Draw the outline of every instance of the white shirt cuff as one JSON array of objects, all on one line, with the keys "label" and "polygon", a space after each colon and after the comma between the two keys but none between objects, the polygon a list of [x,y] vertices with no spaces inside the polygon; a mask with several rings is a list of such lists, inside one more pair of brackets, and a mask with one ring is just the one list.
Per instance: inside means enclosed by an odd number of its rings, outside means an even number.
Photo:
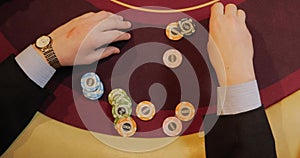
[{"label": "white shirt cuff", "polygon": [[245,112],[258,108],[262,105],[261,102],[257,82],[256,80],[245,83],[226,87],[218,87],[217,92],[218,96],[217,107],[217,114],[220,115],[231,115]]},{"label": "white shirt cuff", "polygon": [[16,57],[15,59],[18,64],[28,77],[34,82],[42,88],[46,87],[45,86],[54,74],[56,70],[47,63],[45,61],[36,51],[33,47],[34,46],[30,45],[17,56]]}]

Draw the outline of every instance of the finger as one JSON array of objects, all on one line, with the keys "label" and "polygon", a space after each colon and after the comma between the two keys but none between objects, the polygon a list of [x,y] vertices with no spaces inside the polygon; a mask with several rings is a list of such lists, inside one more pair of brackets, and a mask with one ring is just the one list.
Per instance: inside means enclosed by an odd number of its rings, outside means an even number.
[{"label": "finger", "polygon": [[123,21],[124,19],[122,16],[115,14],[112,15],[108,18],[112,18]]},{"label": "finger", "polygon": [[110,46],[108,46],[108,47],[95,50],[93,53],[89,54],[89,59],[91,62],[95,62],[96,61],[107,57],[111,55],[120,53],[120,49],[116,47]]},{"label": "finger", "polygon": [[83,19],[85,18],[88,18],[96,14],[93,12],[90,12],[86,13],[78,17]]},{"label": "finger", "polygon": [[[102,32],[99,34],[93,34],[93,38],[92,36],[91,41],[93,43],[91,43],[94,48],[97,48],[103,46],[103,45],[111,43],[118,40],[123,39],[125,40],[130,38],[130,35],[128,35],[129,34],[118,30],[111,30],[109,31]],[[123,35],[126,34],[127,34],[127,35]]]},{"label": "finger", "polygon": [[222,3],[218,2],[219,3],[216,3],[212,6],[211,11],[211,18],[216,18],[214,17],[222,16],[224,13],[224,7]]},{"label": "finger", "polygon": [[235,4],[228,4],[227,6],[226,4],[225,11],[225,15],[231,15],[236,16],[237,14],[237,8]]},{"label": "finger", "polygon": [[108,18],[100,22],[97,26],[98,30],[103,31],[118,29],[127,29],[131,27],[131,23],[129,21],[125,21],[115,18]]},{"label": "finger", "polygon": [[239,9],[237,12],[238,17],[243,21],[247,20],[246,19],[246,14],[243,10]]},{"label": "finger", "polygon": [[111,55],[120,53],[120,49],[116,47],[110,46],[106,48],[100,57],[100,59],[102,59],[110,56]]},{"label": "finger", "polygon": [[114,42],[126,40],[129,40],[131,38],[131,34],[129,33],[125,33],[115,39],[115,40],[112,41]]}]

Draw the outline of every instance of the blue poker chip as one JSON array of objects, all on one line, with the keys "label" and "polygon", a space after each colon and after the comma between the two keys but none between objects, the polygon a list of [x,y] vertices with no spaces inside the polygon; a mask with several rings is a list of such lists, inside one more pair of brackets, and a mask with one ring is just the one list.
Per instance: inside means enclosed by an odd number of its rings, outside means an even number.
[{"label": "blue poker chip", "polygon": [[81,79],[81,86],[85,91],[90,92],[97,91],[95,90],[99,89],[100,83],[101,82],[99,77],[96,73],[90,72],[85,74],[84,74]]},{"label": "blue poker chip", "polygon": [[83,95],[87,98],[91,100],[97,100],[103,96],[104,92],[104,87],[102,82],[100,81],[99,80],[99,85],[98,89],[97,89],[94,91],[92,91],[90,92],[85,89],[83,89]]}]

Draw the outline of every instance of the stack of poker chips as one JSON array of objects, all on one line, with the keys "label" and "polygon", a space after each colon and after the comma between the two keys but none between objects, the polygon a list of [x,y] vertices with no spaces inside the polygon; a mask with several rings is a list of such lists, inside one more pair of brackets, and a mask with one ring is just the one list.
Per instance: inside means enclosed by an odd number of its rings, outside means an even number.
[{"label": "stack of poker chips", "polygon": [[183,18],[177,22],[173,22],[167,25],[165,32],[167,37],[171,40],[179,40],[183,37],[185,36],[189,36],[195,33],[196,31],[196,25],[194,21],[190,18]]},{"label": "stack of poker chips", "polygon": [[129,137],[135,134],[136,130],[137,130],[137,126],[135,122],[130,116],[132,112],[132,103],[126,92],[122,89],[118,88],[116,89],[114,89],[109,93],[108,98],[110,105],[112,105],[112,114],[115,119],[114,124],[115,128],[120,135],[124,137]]},{"label": "stack of poker chips", "polygon": [[87,72],[89,73],[84,74],[81,79],[81,85],[83,93],[85,97],[91,100],[97,100],[102,97],[102,96],[104,93],[104,87],[102,82],[97,74],[92,72]]},{"label": "stack of poker chips", "polygon": [[166,135],[171,136],[178,136],[182,131],[182,122],[180,121],[190,121],[195,115],[195,109],[193,105],[191,103],[187,102],[181,102],[176,106],[175,113],[176,118],[174,116],[166,118],[163,123],[163,130]]}]

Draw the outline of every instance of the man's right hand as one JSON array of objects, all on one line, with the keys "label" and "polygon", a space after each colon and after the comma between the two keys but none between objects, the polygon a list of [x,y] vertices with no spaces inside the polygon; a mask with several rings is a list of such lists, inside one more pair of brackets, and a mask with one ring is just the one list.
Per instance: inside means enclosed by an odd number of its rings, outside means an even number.
[{"label": "man's right hand", "polygon": [[252,39],[251,35],[245,23],[246,15],[243,10],[238,10],[234,4],[230,4],[226,5],[225,10],[222,3],[217,3],[212,6],[211,11],[209,40],[208,45],[208,49],[210,60],[217,74],[220,86],[228,86],[232,85],[239,84],[255,80],[255,77],[253,65],[253,52],[254,54]]}]

